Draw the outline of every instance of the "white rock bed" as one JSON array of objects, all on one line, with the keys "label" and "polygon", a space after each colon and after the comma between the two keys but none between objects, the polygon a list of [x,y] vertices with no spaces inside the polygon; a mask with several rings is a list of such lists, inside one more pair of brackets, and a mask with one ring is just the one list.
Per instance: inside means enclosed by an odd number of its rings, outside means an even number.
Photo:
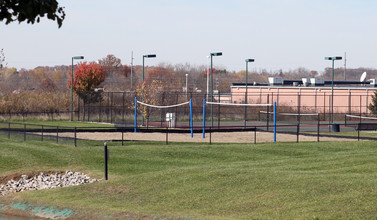
[{"label": "white rock bed", "polygon": [[23,175],[18,181],[13,180],[9,180],[5,185],[0,185],[0,197],[10,193],[26,191],[30,190],[34,190],[51,189],[61,187],[75,186],[85,184],[96,182],[99,180],[95,179],[92,179],[88,176],[82,173],[78,172],[66,171],[65,174],[60,174],[58,173],[49,175],[41,173],[30,179],[27,175]]}]

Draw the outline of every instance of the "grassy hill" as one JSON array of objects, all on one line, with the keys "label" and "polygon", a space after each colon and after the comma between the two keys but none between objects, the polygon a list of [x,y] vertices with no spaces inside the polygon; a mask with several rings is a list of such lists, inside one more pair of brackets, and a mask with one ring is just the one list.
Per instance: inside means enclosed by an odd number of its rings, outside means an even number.
[{"label": "grassy hill", "polygon": [[[110,143],[109,180],[87,185],[49,190],[24,192],[0,197],[0,201],[27,201],[32,203],[45,204],[61,207],[68,207],[83,213],[96,213],[117,216],[137,216],[134,218],[174,218],[211,219],[308,219],[316,218],[323,219],[377,219],[377,174],[377,158],[375,141],[359,142],[284,143],[248,144],[222,144],[174,143],[167,145],[159,143],[129,142],[123,147],[118,143]],[[47,143],[10,141],[6,139],[0,139],[0,177],[17,173],[25,173],[33,171],[62,170],[71,170],[83,172],[95,178],[103,178],[103,142],[93,146],[70,147]]]}]

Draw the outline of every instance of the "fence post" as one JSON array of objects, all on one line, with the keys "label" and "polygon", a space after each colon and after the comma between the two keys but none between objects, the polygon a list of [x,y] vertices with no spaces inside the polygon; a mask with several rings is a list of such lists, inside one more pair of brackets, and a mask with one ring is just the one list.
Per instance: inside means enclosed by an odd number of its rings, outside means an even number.
[{"label": "fence post", "polygon": [[205,124],[206,110],[205,106],[206,104],[206,100],[204,97],[203,102],[203,140],[205,137]]},{"label": "fence post", "polygon": [[212,138],[212,125],[210,128],[210,144],[211,146]]},{"label": "fence post", "polygon": [[124,126],[125,124],[124,112],[125,110],[125,102],[124,98],[125,92],[123,92],[122,95],[122,121]]},{"label": "fence post", "polygon": [[267,127],[267,131],[269,131],[269,112],[270,114],[269,109],[269,104],[268,106],[269,102],[269,94],[267,94],[267,120],[265,121],[267,121],[266,125]]},{"label": "fence post", "polygon": [[[168,145],[168,136],[169,126],[167,126],[166,131],[166,145]],[[168,123],[171,124],[171,122]]]},{"label": "fence post", "polygon": [[[218,128],[220,128],[220,120],[221,116],[220,105],[218,105]],[[221,99],[220,95],[220,91],[218,91],[218,101],[220,104],[220,97]]]},{"label": "fence post", "polygon": [[59,131],[59,126],[57,126],[57,130],[56,143],[58,143]]},{"label": "fence post", "polygon": [[77,129],[78,128],[74,127],[74,145],[76,148],[77,144]]},{"label": "fence post", "polygon": [[44,133],[44,125],[42,125],[41,138],[42,143],[44,140],[44,135],[43,137]]},{"label": "fence post", "polygon": [[299,140],[299,124],[297,124],[297,129],[296,134],[297,132],[296,136],[297,134],[297,140],[296,141],[298,144]]},{"label": "fence post", "polygon": [[124,146],[124,126],[122,129],[122,146]]},{"label": "fence post", "polygon": [[257,130],[255,125],[254,130],[254,144],[256,144],[256,130]]},{"label": "fence post", "polygon": [[107,143],[106,141],[104,144],[104,166],[105,176],[105,180],[108,180],[108,156],[109,158]]},{"label": "fence post", "polygon": [[24,141],[26,141],[26,124],[24,124]]},{"label": "fence post", "polygon": [[8,123],[8,139],[10,139],[10,131],[11,129],[10,130],[10,126],[11,128],[10,123]]},{"label": "fence post", "polygon": [[357,128],[358,130],[358,142],[360,139],[360,123],[359,123]]},{"label": "fence post", "polygon": [[113,123],[113,91],[111,94],[111,100],[110,115],[110,123]]},{"label": "fence post", "polygon": [[318,112],[317,121],[317,142],[319,142],[319,138],[320,128],[320,115]]},{"label": "fence post", "polygon": [[276,107],[276,102],[274,102],[274,116],[273,114],[274,120],[274,142],[276,142],[276,122],[277,124],[276,119],[276,114],[277,116]]}]

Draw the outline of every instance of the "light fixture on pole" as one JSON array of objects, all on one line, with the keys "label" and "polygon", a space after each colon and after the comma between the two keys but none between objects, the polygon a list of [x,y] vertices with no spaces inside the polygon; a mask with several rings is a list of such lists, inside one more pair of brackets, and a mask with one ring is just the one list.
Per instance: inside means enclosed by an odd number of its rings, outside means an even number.
[{"label": "light fixture on pole", "polygon": [[80,59],[84,59],[84,56],[75,56],[73,57],[72,58],[72,65],[71,80],[71,114],[70,121],[73,121],[73,73],[74,69],[73,62],[75,59],[80,60]]},{"label": "light fixture on pole", "polygon": [[[248,99],[247,101],[248,95],[248,63],[250,62],[254,62],[254,59],[246,59],[245,62],[246,62],[246,66],[245,81],[245,104],[247,104],[248,104]],[[247,106],[245,105],[245,125],[246,127],[247,115]]]},{"label": "light fixture on pole", "polygon": [[[216,56],[222,56],[222,52],[217,52],[213,53],[210,53],[211,65],[211,102],[213,102],[213,58],[211,57]],[[211,105],[211,128],[213,128],[213,105]]]},{"label": "light fixture on pole", "polygon": [[330,119],[331,123],[332,125],[333,123],[333,95],[334,79],[334,61],[337,60],[342,60],[342,57],[341,56],[337,56],[335,57],[325,57],[325,60],[331,60],[332,62],[332,75],[331,92],[331,121]]},{"label": "light fixture on pole", "polygon": [[[155,58],[156,56],[156,54],[150,54],[146,55],[143,55],[142,71],[142,84],[143,82],[142,87],[142,101],[144,101],[144,85],[145,87],[144,82],[144,63],[145,58]],[[142,116],[142,125],[144,125],[144,116]]]}]

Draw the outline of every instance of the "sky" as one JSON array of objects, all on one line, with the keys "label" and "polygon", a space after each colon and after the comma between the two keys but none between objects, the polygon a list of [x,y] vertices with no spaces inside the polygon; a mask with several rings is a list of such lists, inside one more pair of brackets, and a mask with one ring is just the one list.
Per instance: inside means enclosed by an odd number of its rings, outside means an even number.
[{"label": "sky", "polygon": [[[343,56],[347,53],[347,68],[356,68],[360,67],[377,68],[377,1],[373,0],[225,0],[101,0],[58,0],[60,6],[65,7],[66,17],[60,30],[56,22],[43,17],[41,23],[32,24],[14,22],[8,25],[4,22],[0,22],[0,48],[4,49],[7,67],[25,68],[29,69],[41,66],[70,65],[72,56],[84,56],[86,61],[95,61],[104,57],[108,54],[112,54],[121,59],[123,64],[130,65],[132,51],[134,58],[133,65],[142,65],[142,55],[156,53],[157,57],[144,60],[146,65],[177,64],[208,65],[208,55],[212,52],[222,52],[223,56],[213,57],[213,66],[237,72],[245,69],[245,59],[255,59],[254,63],[249,63],[249,70],[288,71],[301,67],[322,72],[327,67],[331,67],[331,61],[325,60],[325,56]],[[344,60],[335,62],[335,67],[344,67]]]}]

